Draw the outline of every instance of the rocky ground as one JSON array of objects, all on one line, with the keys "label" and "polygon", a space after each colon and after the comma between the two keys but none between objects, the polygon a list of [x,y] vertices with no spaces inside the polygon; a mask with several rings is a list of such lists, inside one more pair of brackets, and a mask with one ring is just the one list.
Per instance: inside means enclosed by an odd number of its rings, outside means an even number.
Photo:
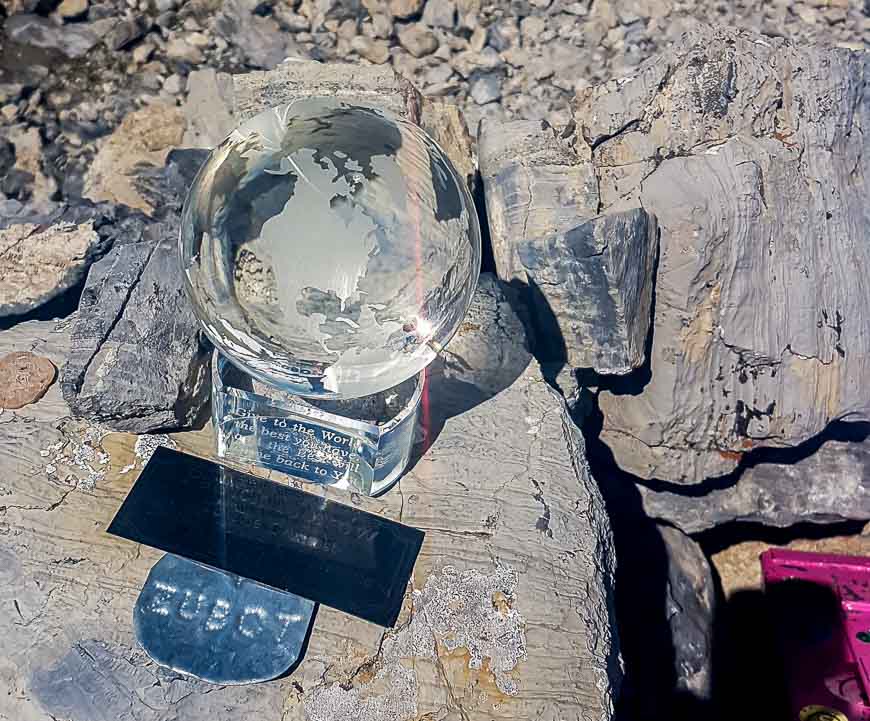
[{"label": "rocky ground", "polygon": [[[179,279],[170,272],[181,200],[203,153],[179,148],[210,146],[231,122],[232,74],[273,68],[286,58],[393,67],[429,99],[453,101],[462,109],[477,150],[450,124],[455,162],[478,154],[480,177],[467,167],[490,233],[485,264],[505,281],[540,280],[543,291],[503,305],[521,306],[540,361],[551,361],[548,339],[564,340],[567,366],[551,373],[585,434],[589,463],[607,506],[618,562],[614,577],[609,540],[601,544],[608,566],[595,587],[608,598],[615,578],[620,643],[627,673],[623,696],[630,718],[709,714],[740,709],[741,685],[755,673],[743,660],[760,622],[758,552],[772,544],[866,554],[870,428],[857,405],[866,376],[867,302],[849,284],[868,222],[858,188],[866,173],[863,134],[837,131],[866,119],[866,62],[860,53],[870,41],[870,4],[846,0],[725,2],[677,0],[263,0],[109,0],[2,0],[0,23],[0,329],[80,311],[63,324],[72,341],[60,379],[65,401],[75,414],[135,434],[195,424],[202,411],[207,349],[197,343]],[[127,358],[133,331],[162,338],[149,349],[153,370],[111,394],[89,368]],[[791,292],[816,299],[805,318],[770,318],[749,308],[783,305]],[[744,248],[768,247],[773,281],[745,281]],[[544,509],[536,530],[553,540],[548,501],[536,485],[533,505]],[[793,266],[801,273],[776,297],[776,268]],[[831,195],[799,196],[817,175],[831,181]],[[761,33],[741,37],[698,29],[703,22]],[[635,324],[617,333],[605,297]],[[813,250],[818,239],[840,263],[828,268]],[[671,374],[678,345],[695,365]],[[788,372],[812,389],[806,397],[789,391]],[[546,238],[536,247],[516,247],[518,223],[526,238]],[[506,342],[499,364],[527,352]],[[753,344],[753,335],[776,339],[775,353]],[[517,374],[501,380],[480,402],[510,387]],[[97,480],[59,480],[81,490],[101,481]],[[680,391],[703,386],[710,395],[680,397]],[[653,442],[643,435],[660,422],[667,426]],[[699,32],[688,49],[680,45],[686,31]],[[171,318],[178,338],[160,335]],[[600,287],[569,280],[608,278]],[[775,248],[779,225],[790,242]],[[608,683],[619,686],[608,656]],[[777,414],[805,420],[788,426]]]},{"label": "rocky ground", "polygon": [[[677,0],[625,0],[618,2],[579,0],[517,0],[498,2],[479,0],[220,0],[99,2],[88,0],[3,0],[0,49],[0,170],[4,175],[1,198],[22,203],[87,195],[84,176],[100,143],[130,112],[156,103],[178,106],[186,97],[189,72],[207,67],[230,72],[273,67],[287,56],[329,61],[390,64],[427,95],[449,97],[462,106],[474,135],[481,117],[545,119],[556,128],[570,124],[569,108],[576,91],[624,74],[672,42],[697,21],[749,28],[767,34],[862,49],[870,38],[870,22],[863,4],[854,0],[812,0],[808,2],[724,2]],[[18,206],[0,202],[0,214],[10,214]]]}]

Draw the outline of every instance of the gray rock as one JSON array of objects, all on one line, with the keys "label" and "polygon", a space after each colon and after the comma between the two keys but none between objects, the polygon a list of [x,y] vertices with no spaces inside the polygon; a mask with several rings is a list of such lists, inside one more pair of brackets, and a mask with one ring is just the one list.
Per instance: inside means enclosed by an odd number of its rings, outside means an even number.
[{"label": "gray rock", "polygon": [[[433,389],[429,407],[447,418],[425,453],[392,491],[379,499],[355,498],[321,487],[325,497],[426,530],[426,551],[419,556],[397,626],[387,630],[322,605],[304,658],[291,676],[260,685],[205,685],[154,665],[141,651],[118,642],[130,638],[135,596],[155,559],[131,543],[94,543],[117,510],[117,495],[109,490],[129,482],[117,470],[137,461],[128,442],[99,445],[100,429],[58,431],[68,413],[54,387],[26,412],[0,423],[0,469],[4,492],[0,530],[14,532],[15,544],[0,540],[0,593],[5,603],[17,600],[21,613],[0,614],[0,657],[9,688],[28,688],[28,694],[2,698],[2,711],[11,719],[37,719],[49,714],[74,721],[165,721],[170,718],[233,721],[255,718],[295,721],[399,721],[434,718],[492,721],[495,704],[502,719],[611,719],[622,676],[614,617],[614,555],[608,515],[585,461],[583,438],[532,360],[505,390],[471,407],[463,397],[444,404]],[[44,448],[82,448],[87,438],[92,459],[104,450],[111,458],[93,493],[46,477]],[[13,350],[31,347],[48,358],[64,336],[50,322],[40,327],[0,334],[0,342]],[[173,439],[188,452],[212,453],[209,434],[183,434]],[[487,382],[480,367],[465,386]],[[47,640],[19,656],[34,635]],[[491,323],[481,331],[495,339]]]},{"label": "gray rock", "polygon": [[166,78],[163,82],[163,90],[168,93],[174,95],[181,93],[183,90],[185,81],[179,74],[175,73]]},{"label": "gray rock", "polygon": [[22,314],[35,309],[81,282],[90,266],[112,247],[115,235],[105,224],[114,219],[114,212],[107,206],[94,206],[86,202],[77,207],[62,206],[51,214],[29,213],[25,207],[19,208],[15,216],[8,218],[0,217],[0,275],[3,279],[0,289],[0,317]]},{"label": "gray rock", "polygon": [[112,50],[116,51],[124,49],[128,47],[147,33],[151,26],[150,20],[145,16],[137,16],[137,17],[119,22],[107,33],[103,39],[106,45]]},{"label": "gray rock", "polygon": [[237,125],[233,117],[232,78],[228,73],[218,73],[214,69],[209,68],[189,73],[187,85],[187,97],[182,109],[187,123],[184,135],[184,143],[185,147],[212,148],[220,144]]},{"label": "gray rock", "polygon": [[491,46],[499,52],[503,52],[519,45],[520,39],[520,30],[516,18],[509,17],[499,20],[488,27],[488,41]]},{"label": "gray rock", "polygon": [[641,207],[656,215],[662,233],[651,359],[651,380],[634,397],[602,391],[599,400],[604,419],[602,435],[620,467],[636,476],[690,484],[733,471],[743,452],[756,447],[793,447],[816,435],[835,419],[861,420],[870,417],[870,400],[861,390],[870,374],[870,287],[857,269],[870,267],[868,155],[859,128],[870,127],[870,98],[860,89],[870,66],[869,55],[838,49],[809,47],[733,29],[698,29],[678,48],[638,68],[633,74],[581,94],[575,113],[578,152],[590,154],[598,177],[602,211]]},{"label": "gray rock", "polygon": [[650,323],[652,288],[657,240],[656,219],[640,209],[598,217],[559,234],[521,241],[518,245],[518,256],[527,276],[531,293],[536,325],[544,345],[541,350],[549,360],[565,359],[570,367],[588,369],[605,374],[625,374],[643,365],[644,347]]},{"label": "gray rock", "polygon": [[471,305],[458,331],[427,372],[439,394],[445,394],[456,401],[471,405],[493,396],[512,384],[525,370],[531,360],[532,340],[527,335],[528,318],[521,315],[525,310],[517,290],[501,282],[493,274],[483,273],[480,277]]},{"label": "gray rock", "polygon": [[397,30],[397,35],[400,43],[413,57],[418,58],[433,54],[438,48],[439,44],[438,37],[424,26],[417,24],[409,24]]},{"label": "gray rock", "polygon": [[790,463],[760,460],[743,469],[738,478],[723,488],[715,488],[703,494],[681,494],[676,492],[639,486],[645,512],[652,517],[672,523],[688,533],[695,533],[732,521],[760,523],[784,528],[802,522],[823,523],[870,519],[870,428],[865,424],[837,423],[824,434],[828,439],[816,448],[817,443],[811,441],[801,458]]},{"label": "gray rock", "polygon": [[482,105],[497,101],[501,96],[500,79],[498,75],[491,73],[479,75],[470,83],[470,94],[472,98],[477,104]]},{"label": "gray rock", "polygon": [[480,137],[480,165],[485,189],[493,252],[499,276],[507,282],[517,280],[531,287],[537,329],[549,360],[565,359],[574,368],[591,368],[600,373],[624,374],[642,365],[648,331],[657,240],[655,220],[641,210],[583,222],[597,216],[598,186],[592,165],[583,161],[545,121],[513,121],[499,124],[484,122]]},{"label": "gray rock", "polygon": [[456,3],[451,0],[428,0],[422,15],[422,22],[431,27],[438,27],[452,30],[455,26],[457,14]]},{"label": "gray rock", "polygon": [[598,183],[591,163],[581,161],[573,150],[545,121],[516,121],[497,123],[483,121],[480,133],[480,170],[483,180],[494,258],[499,277],[508,282],[516,279],[526,283],[527,278],[517,254],[518,242],[568,230],[598,214]]},{"label": "gray rock", "polygon": [[3,27],[8,39],[21,44],[57,50],[70,58],[79,58],[86,54],[100,39],[100,35],[89,24],[57,25],[39,15],[19,14],[9,18]]},{"label": "gray rock", "polygon": [[70,354],[62,372],[61,383],[64,397],[74,414],[117,430],[140,433],[162,429],[189,427],[200,417],[209,395],[209,348],[203,339],[187,298],[177,254],[178,224],[170,221],[147,224],[141,241],[118,244],[100,261],[92,266],[81,298],[78,316],[73,328]]},{"label": "gray rock", "polygon": [[213,30],[228,42],[240,49],[249,65],[256,68],[272,69],[289,57],[303,57],[302,51],[291,35],[282,31],[275,19],[254,14],[258,4],[257,0],[228,0],[221,5],[221,11],[214,17]]},{"label": "gray rock", "polygon": [[675,691],[686,692],[698,699],[709,700],[712,692],[713,630],[716,595],[710,564],[698,544],[678,530],[667,526],[659,526],[658,530],[664,543],[667,560],[666,606],[664,610],[670,629],[674,651]]},{"label": "gray rock", "polygon": [[378,65],[386,63],[390,57],[389,47],[387,42],[373,39],[360,35],[353,38],[351,45],[352,49],[362,57],[371,62]]},{"label": "gray rock", "polygon": [[390,0],[389,5],[390,14],[395,18],[406,19],[419,14],[422,10],[426,0]]},{"label": "gray rock", "polygon": [[197,65],[204,61],[204,56],[201,49],[189,43],[182,37],[173,37],[167,43],[165,47],[166,54],[170,59]]}]

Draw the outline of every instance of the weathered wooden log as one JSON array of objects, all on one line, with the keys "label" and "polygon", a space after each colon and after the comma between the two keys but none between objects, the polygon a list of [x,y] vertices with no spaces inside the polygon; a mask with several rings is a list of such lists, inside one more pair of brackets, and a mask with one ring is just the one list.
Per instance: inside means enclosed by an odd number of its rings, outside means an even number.
[{"label": "weathered wooden log", "polygon": [[[57,427],[68,413],[55,386],[37,404],[0,416],[0,602],[11,611],[0,616],[0,680],[12,693],[0,694],[0,715],[23,721],[40,721],[48,714],[77,721],[187,718],[406,721],[429,718],[469,721],[582,718],[609,719],[622,674],[613,623],[613,555],[609,524],[599,492],[586,467],[582,437],[533,361],[519,368],[525,342],[507,299],[489,279],[470,319],[496,318],[486,326],[469,321],[449,346],[449,369],[434,374],[428,397],[431,445],[395,489],[381,499],[349,498],[322,488],[304,487],[424,529],[426,535],[398,627],[386,631],[328,608],[320,607],[303,662],[289,677],[251,687],[209,686],[157,667],[135,648],[130,617],[137,592],[160,553],[106,535],[103,531],[132,483],[133,436],[113,434],[94,441],[95,465],[104,472],[90,486],[46,474],[45,446],[64,439],[69,447],[81,442],[80,432]],[[23,325],[0,337],[0,353],[29,347],[61,363],[65,333],[47,322]],[[210,430],[170,436],[181,449],[211,456],[213,439]],[[482,389],[475,405],[468,402],[468,388]],[[490,367],[499,376],[495,381],[485,376]]]},{"label": "weathered wooden log", "polygon": [[211,347],[202,334],[187,298],[178,257],[178,225],[173,222],[155,222],[147,227],[142,242],[117,244],[103,259],[92,266],[80,301],[79,312],[72,331],[72,348],[62,371],[62,393],[75,414],[114,429],[138,432],[189,427],[201,416],[209,394],[209,366]]},{"label": "weathered wooden log", "polygon": [[780,527],[806,522],[829,523],[870,518],[870,443],[867,424],[837,424],[834,438],[808,450],[800,459],[790,462],[759,462],[743,469],[737,480],[722,488],[717,488],[701,495],[689,495],[640,487],[644,510],[650,516],[672,523],[688,533],[695,533],[731,521],[751,522]]},{"label": "weathered wooden log", "polygon": [[480,133],[480,169],[484,184],[490,233],[494,258],[499,277],[508,282],[517,279],[525,283],[526,277],[523,265],[517,254],[518,244],[523,241],[538,239],[568,230],[597,215],[599,204],[597,182],[592,164],[581,159],[564,139],[544,121],[515,121],[503,123],[490,123],[483,121]]},{"label": "weathered wooden log", "polygon": [[626,374],[643,364],[645,344],[650,322],[652,286],[657,238],[656,220],[640,208],[632,211],[600,216],[561,233],[517,243],[517,252],[531,290],[530,296],[540,340],[539,347],[549,360],[565,360],[573,368],[591,368],[602,374]]},{"label": "weathered wooden log", "polygon": [[593,165],[579,157],[547,124],[537,121],[517,121],[501,124],[485,124],[481,133],[481,164],[494,257],[500,277],[529,285],[529,301],[534,306],[541,353],[550,360],[565,360],[571,367],[591,369],[604,374],[625,374],[642,365],[650,320],[652,288],[657,240],[655,219],[639,208],[629,213],[597,218],[599,197]]},{"label": "weathered wooden log", "polygon": [[608,212],[641,206],[657,217],[661,232],[650,380],[636,395],[600,393],[604,438],[620,467],[636,476],[691,484],[732,471],[746,451],[763,446],[795,446],[816,435],[834,419],[866,420],[870,406],[864,387],[870,374],[870,288],[865,279],[870,268],[867,130],[870,125],[870,97],[863,91],[870,69],[868,54],[840,49],[796,46],[786,41],[735,30],[702,28],[686,36],[684,44],[639,67],[632,76],[604,84],[581,95],[575,109],[577,154],[590,153],[598,180],[602,208]]}]

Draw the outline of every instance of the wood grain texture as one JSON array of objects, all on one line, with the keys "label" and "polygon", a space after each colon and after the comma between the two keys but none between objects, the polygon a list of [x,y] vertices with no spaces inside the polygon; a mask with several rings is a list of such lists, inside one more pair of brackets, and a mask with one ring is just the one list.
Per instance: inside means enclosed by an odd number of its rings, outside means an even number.
[{"label": "wood grain texture", "polygon": [[534,309],[540,357],[565,362],[572,368],[594,369],[597,373],[624,375],[643,364],[645,343],[649,329],[657,240],[656,220],[642,209],[599,217],[598,181],[588,152],[578,153],[544,121],[513,121],[505,123],[484,123],[480,134],[481,164],[494,258],[500,278],[528,285],[527,301]]},{"label": "wood grain texture", "polygon": [[782,40],[729,29],[701,29],[688,35],[681,46],[641,66],[633,75],[590,90],[579,97],[575,110],[577,151],[591,153],[603,209],[611,211],[641,206],[657,216],[661,232],[650,380],[637,395],[600,394],[604,423],[602,435],[622,468],[638,476],[689,484],[733,471],[745,451],[764,446],[795,446],[819,433],[833,419],[865,420],[870,406],[864,387],[870,372],[870,286],[865,280],[870,266],[867,131],[870,126],[870,101],[866,90],[870,59],[865,53],[818,47],[798,47]]},{"label": "wood grain texture", "polygon": [[[493,321],[467,324],[451,344],[449,368],[433,374],[428,400],[431,445],[394,490],[379,500],[345,496],[306,485],[307,489],[422,528],[427,533],[398,626],[389,631],[322,607],[304,661],[290,677],[252,687],[217,687],[186,679],[155,666],[135,647],[131,625],[132,603],[159,553],[106,535],[103,531],[132,484],[136,472],[128,471],[135,435],[111,434],[99,439],[105,473],[92,486],[45,472],[43,449],[60,438],[73,445],[82,433],[64,427],[68,413],[56,385],[36,405],[0,415],[0,608],[0,686],[0,718],[18,721],[47,721],[49,714],[74,721],[215,719],[407,721],[432,718],[468,721],[505,719],[610,719],[621,673],[613,616],[613,549],[603,502],[585,463],[582,437],[568,415],[563,400],[546,385],[534,361],[521,365],[522,351],[499,350],[494,358],[479,351],[488,344],[525,344],[506,298],[492,279],[486,280],[471,319]],[[60,364],[68,346],[68,329],[43,322],[22,325],[0,336],[0,351],[33,349]],[[171,436],[179,449],[211,456],[213,439],[209,428]],[[483,388],[482,395],[469,404],[468,388]]]},{"label": "wood grain texture", "polygon": [[803,457],[788,463],[760,463],[744,468],[737,482],[722,488],[715,488],[702,495],[687,495],[665,490],[640,489],[644,510],[650,516],[673,524],[688,533],[696,533],[726,523],[735,521],[785,527],[800,523],[833,523],[849,520],[865,520],[870,518],[870,443],[865,424],[847,424],[856,428],[826,441]]},{"label": "wood grain texture", "polygon": [[598,214],[599,203],[597,181],[592,164],[576,153],[568,141],[559,136],[545,121],[523,121],[500,123],[483,122],[479,136],[480,167],[484,185],[493,253],[499,277],[508,282],[517,279],[525,283],[527,276],[516,252],[520,242],[534,241],[574,227]]}]

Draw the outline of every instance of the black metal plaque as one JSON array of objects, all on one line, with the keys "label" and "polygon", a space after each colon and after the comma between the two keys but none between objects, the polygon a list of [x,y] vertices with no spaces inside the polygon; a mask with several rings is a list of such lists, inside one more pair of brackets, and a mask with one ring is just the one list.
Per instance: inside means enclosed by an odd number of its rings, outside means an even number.
[{"label": "black metal plaque", "polygon": [[278,483],[229,469],[216,463],[160,447],[152,456],[107,530],[112,534],[175,554],[335,608],[384,626],[394,626],[424,532]]}]

